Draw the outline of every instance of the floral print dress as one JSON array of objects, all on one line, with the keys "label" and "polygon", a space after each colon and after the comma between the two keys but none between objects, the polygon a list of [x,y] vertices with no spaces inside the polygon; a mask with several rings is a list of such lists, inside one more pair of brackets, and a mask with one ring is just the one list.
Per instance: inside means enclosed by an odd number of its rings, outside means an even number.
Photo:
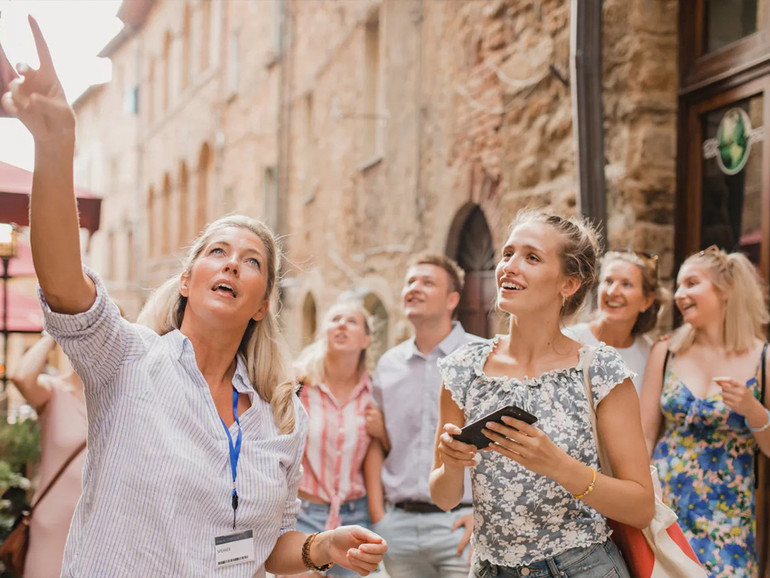
[{"label": "floral print dress", "polygon": [[[666,372],[660,406],[665,420],[664,432],[653,453],[653,462],[657,467],[663,491],[663,500],[679,515],[679,524],[710,576],[724,578],[752,578],[757,576],[758,566],[755,538],[754,463],[757,445],[742,416],[730,410],[724,403],[720,393],[704,398],[696,397],[674,371],[672,354]],[[761,390],[754,376],[746,384],[759,400]]]}]

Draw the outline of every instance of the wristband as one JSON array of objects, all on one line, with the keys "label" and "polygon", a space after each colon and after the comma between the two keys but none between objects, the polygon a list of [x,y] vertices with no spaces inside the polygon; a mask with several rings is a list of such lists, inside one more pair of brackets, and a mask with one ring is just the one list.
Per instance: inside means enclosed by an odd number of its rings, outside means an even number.
[{"label": "wristband", "polygon": [[593,491],[594,487],[597,477],[597,473],[595,469],[589,466],[588,466],[592,473],[592,479],[590,483],[586,489],[582,493],[578,494],[573,494],[573,497],[577,499],[582,499]]},{"label": "wristband", "polygon": [[763,408],[767,415],[768,421],[762,426],[757,428],[751,427],[744,416],[744,422],[746,426],[751,432],[755,433],[764,432],[770,428],[770,409],[766,408]]},{"label": "wristband", "polygon": [[330,562],[321,566],[316,566],[312,561],[310,557],[310,548],[317,535],[318,537],[319,531],[308,536],[303,545],[302,550],[302,562],[308,570],[321,571],[327,570],[333,566],[333,562]]}]

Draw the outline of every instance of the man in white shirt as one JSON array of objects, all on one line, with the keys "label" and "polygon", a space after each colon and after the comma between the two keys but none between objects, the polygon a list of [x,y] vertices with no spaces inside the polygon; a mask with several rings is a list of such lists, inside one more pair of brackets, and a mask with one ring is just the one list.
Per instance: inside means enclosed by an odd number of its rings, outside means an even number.
[{"label": "man in white shirt", "polygon": [[[375,375],[374,398],[383,415],[389,443],[381,474],[381,488],[370,489],[370,511],[374,528],[389,544],[388,554],[384,558],[386,570],[392,578],[467,578],[469,571],[469,541],[472,528],[470,481],[466,480],[464,497],[460,506],[449,512],[442,511],[431,500],[428,482],[433,460],[441,384],[437,361],[461,346],[478,338],[466,333],[459,322],[452,320],[463,288],[464,273],[454,261],[442,255],[425,253],[414,257],[407,272],[402,293],[404,313],[414,328],[414,337],[388,350],[379,361]],[[385,500],[391,507],[386,512],[382,498],[383,490]]]}]

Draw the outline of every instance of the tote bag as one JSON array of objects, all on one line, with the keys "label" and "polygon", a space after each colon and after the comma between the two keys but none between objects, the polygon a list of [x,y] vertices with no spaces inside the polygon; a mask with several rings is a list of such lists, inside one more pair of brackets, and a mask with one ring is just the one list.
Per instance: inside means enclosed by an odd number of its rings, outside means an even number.
[{"label": "tote bag", "polygon": [[[661,499],[661,488],[656,468],[649,466],[655,495],[655,508],[654,517],[646,528],[641,529],[612,520],[607,520],[613,531],[613,539],[621,551],[631,574],[635,578],[708,578],[708,574],[701,564],[677,522],[677,516]],[[589,369],[596,349],[588,346],[586,353],[583,357],[583,368],[585,390],[588,400],[593,433],[599,458],[602,473],[612,476],[612,470],[599,442]]]}]

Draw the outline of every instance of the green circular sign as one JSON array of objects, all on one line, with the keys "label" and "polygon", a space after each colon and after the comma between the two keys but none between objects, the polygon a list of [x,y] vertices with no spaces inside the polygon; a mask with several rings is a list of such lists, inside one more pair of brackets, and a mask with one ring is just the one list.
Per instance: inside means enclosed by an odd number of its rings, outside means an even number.
[{"label": "green circular sign", "polygon": [[719,125],[716,138],[718,147],[717,162],[722,172],[728,175],[734,175],[738,173],[744,168],[749,157],[750,149],[750,138],[752,130],[750,119],[746,111],[741,108],[734,108],[727,111],[722,118]]}]

